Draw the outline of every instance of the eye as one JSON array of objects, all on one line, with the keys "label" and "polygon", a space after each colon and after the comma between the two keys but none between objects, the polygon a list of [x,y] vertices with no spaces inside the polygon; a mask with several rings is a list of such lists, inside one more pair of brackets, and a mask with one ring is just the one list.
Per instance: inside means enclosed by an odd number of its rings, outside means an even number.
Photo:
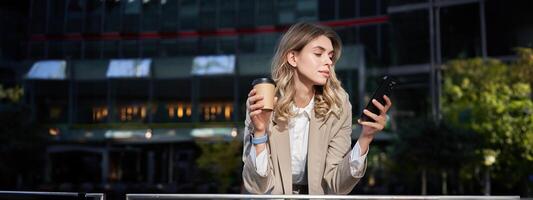
[{"label": "eye", "polygon": [[321,55],[321,53],[314,53],[315,56],[320,57]]}]

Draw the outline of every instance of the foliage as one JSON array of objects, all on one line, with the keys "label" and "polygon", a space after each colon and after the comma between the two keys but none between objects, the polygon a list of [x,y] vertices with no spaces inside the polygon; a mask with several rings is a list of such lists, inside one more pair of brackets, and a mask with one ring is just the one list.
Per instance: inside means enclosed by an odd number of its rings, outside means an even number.
[{"label": "foliage", "polygon": [[425,167],[428,170],[443,170],[452,169],[476,160],[475,154],[474,154],[478,139],[475,134],[458,129],[453,128],[447,124],[442,123],[437,125],[430,121],[425,119],[414,119],[409,122],[401,125],[397,135],[393,142],[393,146],[391,154],[396,162],[409,165],[414,168],[420,170]]},{"label": "foliage", "polygon": [[481,157],[487,158],[491,156],[495,158],[494,166],[496,171],[496,175],[503,179],[511,187],[532,171],[526,167],[533,165],[533,102],[531,98],[531,85],[533,78],[531,74],[533,67],[533,54],[531,49],[518,49],[519,55],[518,61],[509,65],[494,59],[484,60],[480,58],[450,61],[445,67],[443,78],[442,108],[444,120],[454,126],[477,133],[481,136],[483,145],[476,153]]},{"label": "foliage", "polygon": [[31,182],[37,182],[42,172],[42,158],[45,138],[36,131],[35,126],[30,120],[29,112],[29,108],[19,105],[2,105],[0,113],[0,178],[0,187],[15,189],[17,181],[25,181],[25,185],[31,185]]},{"label": "foliage", "polygon": [[218,184],[217,188],[219,193],[226,193],[229,188],[235,183],[239,182],[241,165],[242,161],[240,160],[242,151],[242,142],[236,139],[229,142],[224,141],[208,142],[197,142],[198,145],[202,151],[201,155],[196,161],[199,168],[204,172],[207,179],[214,181]]},{"label": "foliage", "polygon": [[21,99],[24,93],[24,92],[22,88],[23,87],[17,86],[10,88],[4,88],[4,86],[0,84],[0,101],[6,99],[13,103],[18,103]]}]

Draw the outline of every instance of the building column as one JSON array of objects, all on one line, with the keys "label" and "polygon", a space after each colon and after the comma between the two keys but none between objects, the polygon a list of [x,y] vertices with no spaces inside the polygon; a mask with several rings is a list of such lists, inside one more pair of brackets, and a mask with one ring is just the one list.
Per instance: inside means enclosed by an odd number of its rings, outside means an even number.
[{"label": "building column", "polygon": [[102,156],[101,169],[101,180],[102,184],[106,184],[109,172],[109,151],[107,148],[101,152]]}]

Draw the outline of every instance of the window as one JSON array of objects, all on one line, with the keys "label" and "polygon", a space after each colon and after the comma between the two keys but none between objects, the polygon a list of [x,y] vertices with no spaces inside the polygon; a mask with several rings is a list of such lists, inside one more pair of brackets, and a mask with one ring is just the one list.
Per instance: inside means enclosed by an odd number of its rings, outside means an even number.
[{"label": "window", "polygon": [[[336,13],[335,7],[335,3],[338,1],[326,0],[319,0],[319,18],[321,21],[325,21],[334,20],[335,18],[335,11]],[[343,15],[349,15],[347,14],[350,9],[349,7],[343,7],[341,13],[342,11]],[[348,0],[345,1],[353,2],[354,1]]]},{"label": "window", "polygon": [[482,56],[481,48],[480,29],[480,24],[479,3],[474,3],[465,5],[453,6],[441,8],[440,15],[441,24],[440,28],[441,36],[441,46],[443,63],[450,59],[467,58],[478,56]]},{"label": "window", "polygon": [[197,28],[204,30],[212,30],[217,28],[217,23],[216,6],[217,6],[216,2],[215,2],[211,0],[200,0],[200,12],[197,20],[199,20],[199,27]]},{"label": "window", "polygon": [[378,33],[380,34],[377,36],[381,38],[378,44],[379,45],[378,56],[379,66],[383,67],[390,66],[391,50],[392,46],[390,40],[390,24],[380,24],[379,27]]},{"label": "window", "polygon": [[314,21],[318,19],[318,15],[317,10],[318,3],[317,0],[299,0],[301,1],[296,1],[297,19],[299,21]]},{"label": "window", "polygon": [[127,1],[120,1],[122,2],[123,10],[123,14],[121,19],[122,21],[122,31],[125,32],[138,32],[141,30],[140,27],[140,17],[142,4],[141,0],[129,0]]},{"label": "window", "polygon": [[257,11],[258,9],[256,25],[271,25],[275,24],[275,16],[274,1],[257,1]]},{"label": "window", "polygon": [[239,27],[253,27],[255,24],[255,2],[257,1],[243,0],[239,0],[238,4],[239,6],[239,13],[237,17]]},{"label": "window", "polygon": [[161,18],[165,20],[160,20],[161,26],[161,30],[165,32],[172,32],[177,31],[178,25],[178,7],[179,1],[177,0],[161,0],[162,8],[162,14]]},{"label": "window", "polygon": [[80,41],[64,41],[64,57],[67,59],[80,59],[82,54],[81,49],[82,51],[82,42]]},{"label": "window", "polygon": [[119,57],[119,51],[118,53],[119,47],[119,42],[117,41],[102,41],[103,45],[103,52],[104,58],[115,58]]},{"label": "window", "polygon": [[35,110],[37,118],[40,122],[49,123],[64,123],[68,122],[68,82],[61,80],[46,80],[44,81],[38,80],[33,82],[33,90],[35,97],[35,103],[36,107]]},{"label": "window", "polygon": [[67,78],[66,73],[66,61],[62,60],[46,60],[44,61],[38,61],[33,64],[30,70],[27,74],[27,78],[29,79],[44,80],[64,80]]},{"label": "window", "polygon": [[229,27],[234,28],[237,21],[237,19],[236,0],[219,0],[217,8],[219,9],[219,16],[217,17],[219,21],[219,28]]},{"label": "window", "polygon": [[236,53],[236,45],[237,37],[235,36],[231,36],[227,37],[219,37],[218,42],[219,42],[218,49],[218,53],[223,54],[232,54]]},{"label": "window", "polygon": [[242,53],[251,53],[255,52],[255,36],[253,35],[242,35],[238,37],[240,37],[239,44],[239,51]]},{"label": "window", "polygon": [[59,0],[55,1],[48,1],[49,5],[49,10],[48,27],[48,33],[57,34],[62,34],[64,31],[65,15],[66,1],[68,0]]},{"label": "window", "polygon": [[288,24],[295,23],[297,18],[296,1],[285,0],[281,0],[279,1],[278,2],[278,23],[281,24]]},{"label": "window", "polygon": [[159,55],[158,51],[159,47],[159,40],[153,39],[149,39],[151,40],[141,40],[142,44],[141,46],[142,50],[142,55],[140,56],[145,58],[148,57],[158,57]]},{"label": "window", "polygon": [[149,112],[148,107],[149,81],[145,79],[119,79],[115,80],[112,80],[111,88],[112,98],[114,101],[114,106],[111,112],[111,116],[114,122],[142,122],[140,123],[148,122],[149,116],[154,110],[150,111]]},{"label": "window", "polygon": [[512,48],[521,47],[526,47],[533,48],[533,39],[531,36],[533,33],[533,21],[529,20],[533,18],[533,14],[530,8],[533,7],[533,1],[521,0],[519,1],[506,2],[502,1],[485,1],[486,32],[487,34],[487,50],[489,56],[506,56],[515,54]]},{"label": "window", "polygon": [[82,32],[84,17],[84,10],[86,5],[86,1],[80,0],[70,0],[69,2],[68,0],[67,11],[67,19],[66,32],[73,32],[77,33]]},{"label": "window", "polygon": [[185,38],[181,39],[178,39],[179,54],[182,55],[194,55],[198,53],[198,39],[196,38]]},{"label": "window", "polygon": [[29,45],[29,57],[33,59],[41,59],[45,58],[45,42],[41,42],[35,41],[37,42],[30,42]]},{"label": "window", "polygon": [[[356,1],[354,0],[340,0],[339,3],[339,17],[342,19],[348,19],[356,17]],[[332,4],[333,4],[333,2],[329,3]],[[330,2],[329,0],[328,2]]]},{"label": "window", "polygon": [[120,29],[121,10],[121,6],[120,1],[105,1],[105,28],[105,32],[118,32]]},{"label": "window", "polygon": [[179,14],[179,21],[180,29],[183,30],[193,30],[197,28],[198,20],[199,9],[198,6],[197,1],[191,0],[182,0],[180,1]]},{"label": "window", "polygon": [[378,33],[377,29],[378,25],[370,25],[366,26],[360,27],[360,43],[364,46],[366,65],[369,67],[376,67],[378,64],[380,58],[378,56]]},{"label": "window", "polygon": [[430,58],[429,19],[429,14],[428,10],[420,10],[394,14],[390,15],[390,32],[392,41],[391,42],[392,46],[391,59],[391,65],[402,65],[413,64],[430,63]]},{"label": "window", "polygon": [[103,12],[104,5],[103,1],[87,1],[86,11],[85,26],[85,32],[92,33],[98,33],[102,32]]},{"label": "window", "polygon": [[85,42],[84,49],[85,47],[84,54],[84,58],[89,59],[96,59],[101,58],[102,45],[102,41],[85,41],[84,44]]},{"label": "window", "polygon": [[[398,124],[406,122],[402,120],[410,120],[415,117],[418,118],[424,118],[431,114],[431,101],[428,87],[429,75],[425,74],[417,74],[398,76],[394,76],[401,84],[396,88],[392,95],[393,102],[395,109],[394,118]],[[420,99],[416,101],[402,101],[402,99],[411,99],[414,97],[420,97]],[[368,91],[372,91],[373,88],[377,87],[377,84],[373,84],[373,87],[368,87]],[[371,81],[366,82],[370,85]],[[371,95],[371,93],[367,93],[367,95]],[[398,101],[394,101],[394,99],[398,99]]]},{"label": "window", "polygon": [[[154,120],[156,122],[192,122],[192,105],[190,95],[191,97],[191,83],[190,79],[157,79],[154,83],[154,97],[156,102],[156,110]],[[180,65],[175,67],[181,67]]]},{"label": "window", "polygon": [[100,80],[88,80],[84,81],[79,81],[75,82],[77,90],[75,98],[76,98],[76,123],[106,123],[110,114],[110,110],[108,106],[107,97],[108,89],[106,81]]},{"label": "window", "polygon": [[358,42],[358,33],[359,35],[358,27],[344,27],[340,28],[336,28],[335,31],[339,36],[341,39],[343,43],[343,45],[357,44]]},{"label": "window", "polygon": [[199,99],[200,103],[197,112],[200,113],[200,122],[225,121],[232,121],[233,113],[233,101],[234,97],[233,90],[233,81],[234,81],[232,76],[218,76],[214,77],[201,77],[199,82]]},{"label": "window", "polygon": [[162,40],[159,47],[160,55],[162,57],[171,57],[178,56],[179,54],[179,48],[177,42],[177,40],[169,39],[164,39],[166,40]]},{"label": "window", "polygon": [[64,42],[62,41],[48,41],[48,59],[60,59],[64,58]]},{"label": "window", "polygon": [[121,40],[121,45],[122,57],[125,58],[135,58],[140,57],[140,53],[139,42],[138,40],[123,40],[122,42]]},{"label": "window", "polygon": [[36,0],[32,0],[31,3],[31,9],[32,7],[31,14],[31,29],[31,33],[45,33],[46,19],[47,11],[46,7],[48,1]]},{"label": "window", "polygon": [[278,33],[264,33],[262,34],[257,34],[256,37],[256,52],[259,53],[274,54],[275,49],[275,45],[277,44],[278,39],[280,36],[280,34]]},{"label": "window", "polygon": [[359,9],[360,17],[363,17],[374,16],[378,15],[378,9],[377,4],[378,0],[359,0]]},{"label": "window", "polygon": [[162,21],[160,17],[160,10],[162,5],[161,4],[160,0],[152,0],[151,1],[147,1],[147,2],[143,1],[142,6],[142,30],[145,31],[159,31],[160,23]]}]

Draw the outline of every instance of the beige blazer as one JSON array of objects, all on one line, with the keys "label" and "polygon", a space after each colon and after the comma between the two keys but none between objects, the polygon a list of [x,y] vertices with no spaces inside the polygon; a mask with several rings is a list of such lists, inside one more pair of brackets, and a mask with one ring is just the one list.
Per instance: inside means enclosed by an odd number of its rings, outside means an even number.
[{"label": "beige blazer", "polygon": [[[348,194],[354,187],[364,174],[356,178],[351,175],[349,161],[350,160],[352,124],[351,105],[346,93],[343,102],[342,114],[338,117],[332,116],[325,122],[316,118],[313,111],[310,117],[310,127],[308,140],[307,171],[307,175],[309,190],[309,194]],[[252,161],[248,155],[251,150],[251,145],[249,131],[249,126],[253,126],[247,113],[245,124],[244,144],[243,157],[244,165],[242,175],[244,186],[247,192],[255,194],[292,194],[292,179],[291,164],[290,139],[286,123],[281,124],[272,119],[268,130],[269,138],[266,149],[269,154],[268,166],[266,176],[262,176],[257,173]],[[365,164],[364,170],[366,170],[366,159]]]}]

